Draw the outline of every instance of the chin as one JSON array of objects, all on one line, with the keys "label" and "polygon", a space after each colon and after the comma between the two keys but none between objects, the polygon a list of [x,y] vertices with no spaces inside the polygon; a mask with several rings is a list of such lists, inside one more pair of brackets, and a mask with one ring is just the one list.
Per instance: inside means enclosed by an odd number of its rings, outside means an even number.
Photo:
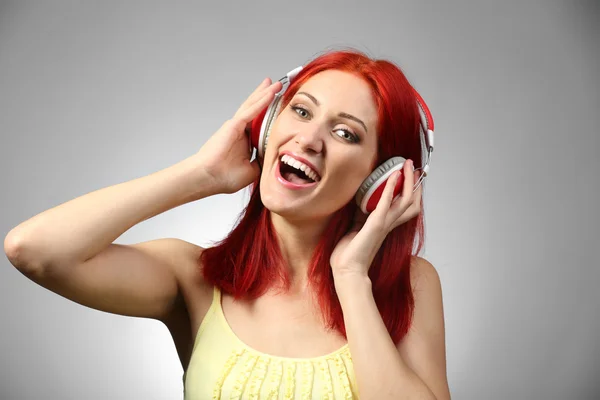
[{"label": "chin", "polygon": [[336,197],[342,195],[338,187],[328,190],[322,184],[328,185],[328,181],[321,181],[320,185],[313,189],[303,190],[290,190],[282,185],[277,179],[276,173],[268,169],[263,169],[262,175],[259,185],[261,201],[266,209],[288,220],[301,221],[321,221],[329,218],[339,210],[347,205],[348,201],[353,201],[352,193],[343,193],[345,201],[338,197],[339,204],[332,204],[333,196],[335,192]]},{"label": "chin", "polygon": [[309,208],[305,204],[301,204],[297,201],[291,201],[282,197],[276,193],[263,194],[262,190],[260,194],[261,198],[261,201],[266,209],[273,213],[286,218],[295,219],[303,215],[306,216]]},{"label": "chin", "polygon": [[278,216],[287,221],[297,223],[313,223],[321,225],[324,222],[328,221],[337,211],[345,206],[344,204],[337,209],[323,209],[323,207],[318,207],[318,201],[314,199],[311,203],[305,202],[303,203],[286,201],[284,198],[276,196],[267,196],[263,197],[261,193],[261,200],[265,208],[270,212]]}]

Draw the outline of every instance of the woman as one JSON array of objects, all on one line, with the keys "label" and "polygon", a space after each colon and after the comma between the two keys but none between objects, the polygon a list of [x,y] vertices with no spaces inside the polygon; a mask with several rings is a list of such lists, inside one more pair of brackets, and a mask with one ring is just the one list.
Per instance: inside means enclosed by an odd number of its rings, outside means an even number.
[{"label": "woman", "polygon": [[[420,173],[412,165],[423,165],[417,96],[400,69],[385,60],[374,61],[358,51],[339,51],[322,54],[297,73],[280,99],[283,83],[264,80],[235,113],[193,156],[156,173],[84,195],[37,215],[14,228],[5,238],[5,251],[12,264],[33,281],[80,304],[116,314],[152,318],[162,321],[172,334],[184,369],[185,399],[230,398],[274,398],[449,399],[445,360],[444,327],[440,281],[432,264],[411,254],[416,238],[418,254],[423,243],[422,186],[413,189]],[[115,239],[136,224],[175,207],[219,193],[234,193],[251,184],[251,199],[237,226],[220,244],[206,249],[178,239],[166,238],[130,245],[113,244]],[[373,207],[359,209],[355,197],[365,180],[378,165],[394,156],[405,158],[385,180]],[[258,140],[258,158],[251,162],[248,132]],[[268,105],[276,105],[273,121],[265,117]]]}]

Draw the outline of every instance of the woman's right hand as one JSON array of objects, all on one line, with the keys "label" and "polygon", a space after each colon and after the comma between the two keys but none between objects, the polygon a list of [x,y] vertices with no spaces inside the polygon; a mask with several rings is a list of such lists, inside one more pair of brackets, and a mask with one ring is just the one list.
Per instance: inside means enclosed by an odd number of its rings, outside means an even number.
[{"label": "woman's right hand", "polygon": [[243,103],[232,118],[223,124],[202,147],[196,155],[198,162],[213,182],[219,193],[234,193],[251,184],[261,173],[256,159],[251,163],[250,140],[245,130],[250,127],[252,120],[258,116],[269,104],[282,87],[281,81],[272,82],[267,77]]}]

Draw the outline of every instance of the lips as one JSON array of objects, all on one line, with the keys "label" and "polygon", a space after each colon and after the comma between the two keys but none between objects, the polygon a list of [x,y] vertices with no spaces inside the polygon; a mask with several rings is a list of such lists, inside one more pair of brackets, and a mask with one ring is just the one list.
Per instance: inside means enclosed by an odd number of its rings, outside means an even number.
[{"label": "lips", "polygon": [[280,170],[281,166],[278,158],[275,167],[275,176],[278,182],[288,189],[295,190],[307,189],[316,186],[318,182],[314,182],[303,184],[299,184],[288,181],[282,177]]},{"label": "lips", "polygon": [[309,167],[317,174],[318,174],[319,178],[319,180],[322,176],[321,170],[308,160],[292,152],[288,151],[284,151],[279,154],[278,159],[278,163],[283,155],[287,155],[302,163],[306,164]]}]

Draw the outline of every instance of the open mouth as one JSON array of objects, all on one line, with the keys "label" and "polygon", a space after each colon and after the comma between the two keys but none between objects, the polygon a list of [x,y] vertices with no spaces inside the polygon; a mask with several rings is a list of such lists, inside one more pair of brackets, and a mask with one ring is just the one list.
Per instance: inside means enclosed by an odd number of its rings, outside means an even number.
[{"label": "open mouth", "polygon": [[320,176],[316,172],[306,165],[298,161],[287,155],[283,155],[279,161],[278,169],[279,175],[284,182],[281,183],[289,183],[298,188],[312,186],[320,180]]}]

